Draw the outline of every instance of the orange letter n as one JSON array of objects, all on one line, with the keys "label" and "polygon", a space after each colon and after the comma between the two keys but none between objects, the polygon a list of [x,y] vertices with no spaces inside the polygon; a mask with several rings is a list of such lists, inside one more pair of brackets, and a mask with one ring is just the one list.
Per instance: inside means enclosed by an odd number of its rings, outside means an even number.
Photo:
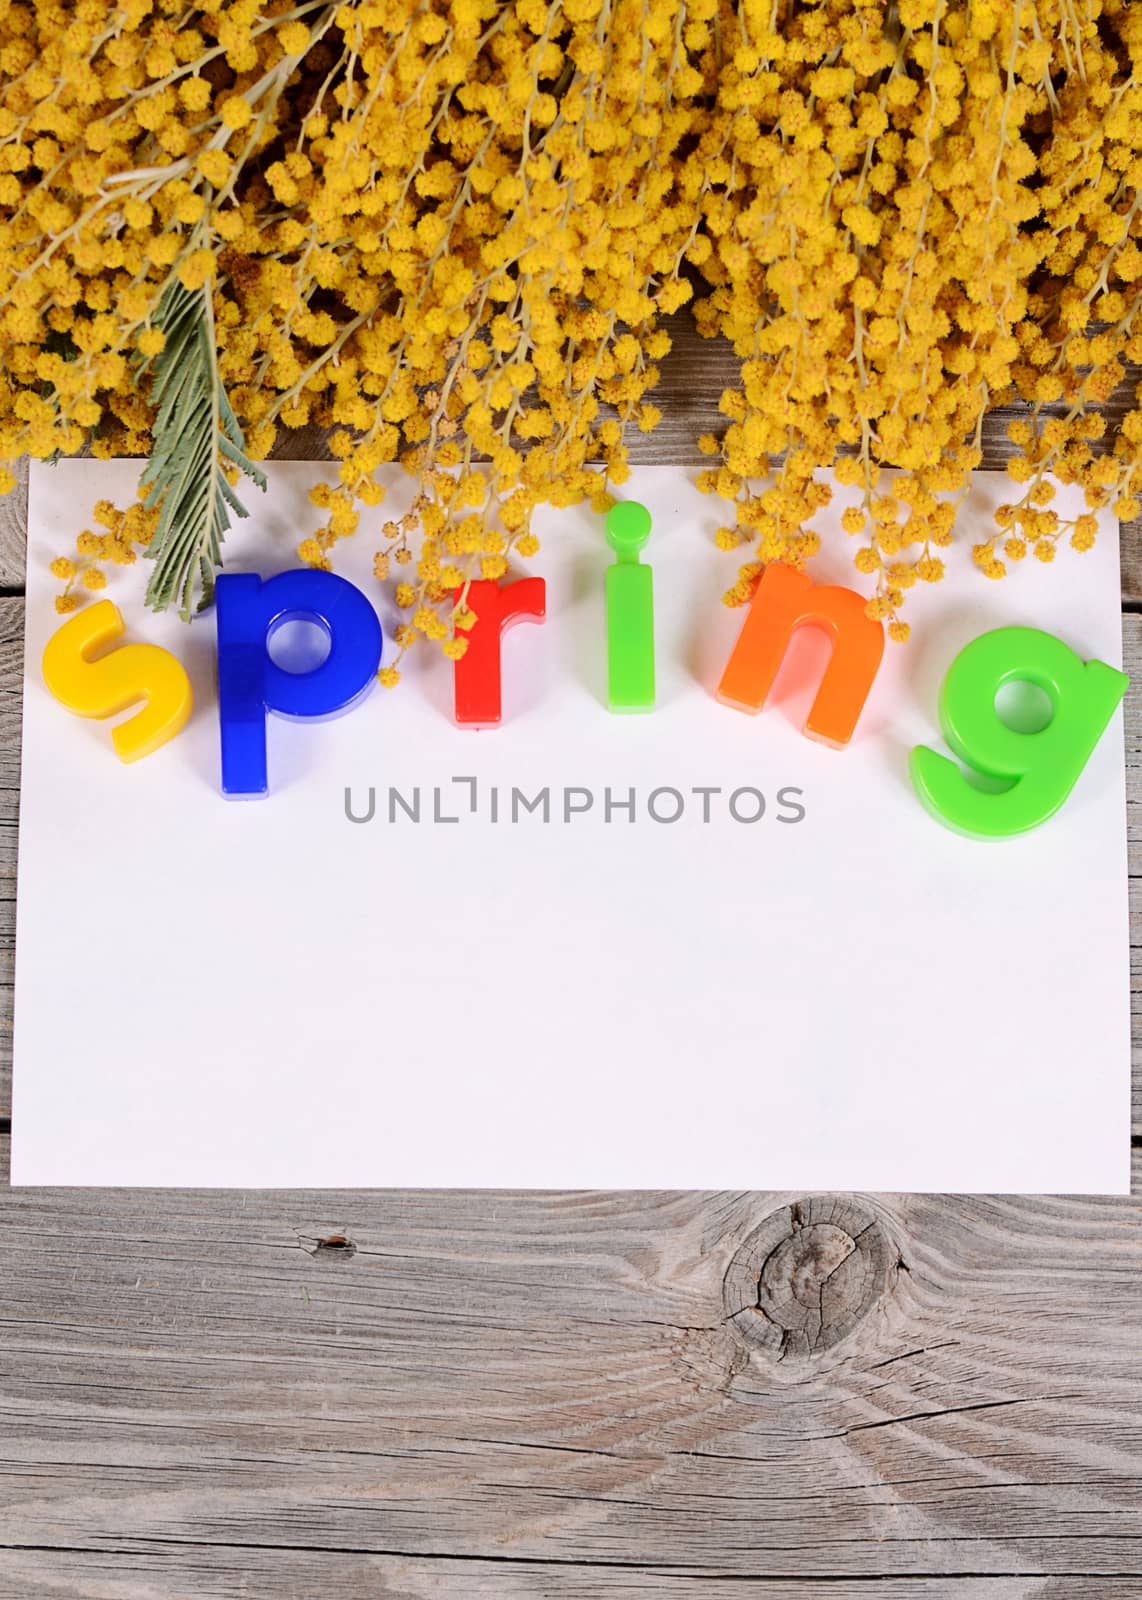
[{"label": "orange letter n", "polygon": [[765,568],[735,647],[718,686],[717,697],[722,703],[753,713],[761,710],[770,692],[794,630],[805,624],[822,628],[832,640],[832,653],[804,728],[806,736],[840,748],[849,742],[877,673],[884,649],[884,628],[865,614],[865,601],[857,592],[838,586],[818,586],[800,570],[774,563]]}]

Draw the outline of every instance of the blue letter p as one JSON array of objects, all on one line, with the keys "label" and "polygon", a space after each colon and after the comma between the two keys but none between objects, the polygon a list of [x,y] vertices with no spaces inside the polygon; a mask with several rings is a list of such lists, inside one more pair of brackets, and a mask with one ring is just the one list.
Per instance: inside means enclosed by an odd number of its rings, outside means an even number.
[{"label": "blue letter p", "polygon": [[[222,792],[233,798],[267,793],[266,711],[294,719],[327,719],[351,708],[371,689],[382,656],[383,636],[377,615],[365,595],[346,579],[321,570],[304,568],[288,571],[265,581],[254,575],[221,575],[216,586],[218,687],[221,735]],[[319,665],[306,672],[289,672],[275,663],[267,651],[270,638],[284,622],[301,619],[319,624],[329,638],[329,653]]]}]

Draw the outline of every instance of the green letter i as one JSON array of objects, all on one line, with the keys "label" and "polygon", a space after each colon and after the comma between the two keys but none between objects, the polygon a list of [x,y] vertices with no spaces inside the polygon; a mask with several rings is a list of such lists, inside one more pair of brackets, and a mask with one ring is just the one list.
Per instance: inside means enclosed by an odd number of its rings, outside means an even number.
[{"label": "green letter i", "polygon": [[608,662],[608,702],[611,712],[650,711],[655,704],[655,677],[653,623],[653,569],[640,563],[639,553],[650,536],[651,516],[645,505],[630,500],[613,505],[606,518],[606,538],[617,556],[606,575]]}]

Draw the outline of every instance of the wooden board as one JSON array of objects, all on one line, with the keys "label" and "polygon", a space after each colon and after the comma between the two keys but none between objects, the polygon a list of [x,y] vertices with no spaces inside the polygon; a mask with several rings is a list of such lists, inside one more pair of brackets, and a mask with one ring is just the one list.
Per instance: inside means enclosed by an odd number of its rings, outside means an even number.
[{"label": "wooden board", "polygon": [[[678,1600],[1138,1600],[1142,1595],[1142,1210],[1139,1200],[704,1194],[498,1194],[3,1190],[0,1203],[0,1600],[396,1600],[599,1600],[610,1595]],[[18,494],[0,502],[0,1162],[7,1163],[22,628],[23,514]],[[639,461],[694,460],[693,437],[711,426],[733,363],[691,336],[663,373],[664,427],[639,445]],[[1142,526],[1123,529],[1124,638],[1130,672],[1127,742],[1132,896],[1142,876],[1142,552]],[[1142,902],[1132,902],[1136,1053],[1142,1040]],[[1136,1192],[1142,1190],[1142,1074],[1135,1074]],[[1004,417],[989,420],[987,466],[1002,464]],[[61,893],[83,870],[80,848],[61,866]],[[321,439],[290,440],[290,454],[323,454]]]},{"label": "wooden board", "polygon": [[[733,1194],[220,1194],[11,1191],[3,1201],[1,1536],[0,1595],[160,1596],[577,1595],[821,1594],[951,1595],[955,1594],[1137,1596],[1142,1590],[1141,1208],[1137,1201],[821,1197]],[[762,1286],[740,1293],[759,1246],[766,1252]],[[317,1247],[332,1230],[352,1238],[355,1251]]]},{"label": "wooden board", "polygon": [[[184,1560],[179,1556],[149,1558],[146,1570],[157,1578],[157,1586],[139,1587],[139,1563],[131,1557],[96,1562],[70,1553],[53,1557],[54,1570],[65,1579],[62,1587],[45,1578],[41,1561],[9,1557],[8,1577],[22,1600],[55,1600],[60,1595],[106,1596],[111,1600],[154,1600],[173,1595],[272,1595],[297,1594],[332,1600],[397,1600],[440,1600],[493,1595],[499,1600],[591,1600],[618,1595],[648,1600],[748,1600],[850,1600],[867,1600],[871,1592],[882,1600],[1028,1600],[1031,1596],[1072,1600],[1134,1600],[1139,1592],[1131,1579],[1068,1579],[1062,1587],[1050,1580],[978,1578],[967,1581],[903,1578],[831,1581],[824,1591],[816,1580],[717,1578],[681,1578],[637,1569],[603,1570],[594,1575],[545,1563],[504,1565],[478,1561],[453,1562],[364,1556],[344,1558],[324,1553],[267,1555],[254,1551],[242,1560],[240,1582],[251,1587],[235,1587],[235,1562],[224,1552]],[[207,1561],[216,1578],[204,1589],[182,1587],[188,1569],[198,1573]],[[95,1587],[97,1571],[106,1587]]]},{"label": "wooden board", "polygon": [[[690,313],[684,310],[669,320],[674,348],[660,364],[661,378],[652,398],[663,414],[660,424],[647,436],[630,429],[630,458],[633,465],[674,464],[709,466],[710,460],[697,449],[697,438],[705,433],[721,434],[727,422],[717,408],[723,391],[737,386],[738,361],[725,340],[706,340],[697,335]],[[27,486],[27,465],[20,465],[16,490],[0,499],[0,593],[22,589],[24,572]],[[1018,406],[1003,406],[986,415],[982,431],[983,467],[991,471],[1002,468],[1015,450],[1007,438],[1008,423],[1024,413]],[[1123,598],[1142,604],[1142,521],[1141,517],[1123,528]],[[323,432],[309,426],[295,431],[284,430],[273,455],[285,459],[330,459]],[[1115,423],[1133,403],[1134,390],[1142,379],[1142,367],[1128,367],[1121,385],[1104,410],[1111,438]],[[1061,406],[1046,406],[1045,415],[1061,411]]]}]

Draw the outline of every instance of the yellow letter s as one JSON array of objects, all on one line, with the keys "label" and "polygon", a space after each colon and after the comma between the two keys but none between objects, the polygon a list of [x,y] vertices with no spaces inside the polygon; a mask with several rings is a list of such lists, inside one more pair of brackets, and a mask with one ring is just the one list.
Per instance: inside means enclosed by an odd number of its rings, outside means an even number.
[{"label": "yellow letter s", "polygon": [[112,729],[113,743],[122,762],[133,762],[159,749],[183,728],[194,704],[190,682],[183,665],[167,650],[151,644],[129,644],[92,660],[92,653],[124,633],[124,623],[118,608],[109,600],[102,600],[68,620],[49,640],[42,658],[42,676],[51,694],[69,710],[81,716],[100,719],[109,717],[144,699],[145,704],[136,715]]}]

